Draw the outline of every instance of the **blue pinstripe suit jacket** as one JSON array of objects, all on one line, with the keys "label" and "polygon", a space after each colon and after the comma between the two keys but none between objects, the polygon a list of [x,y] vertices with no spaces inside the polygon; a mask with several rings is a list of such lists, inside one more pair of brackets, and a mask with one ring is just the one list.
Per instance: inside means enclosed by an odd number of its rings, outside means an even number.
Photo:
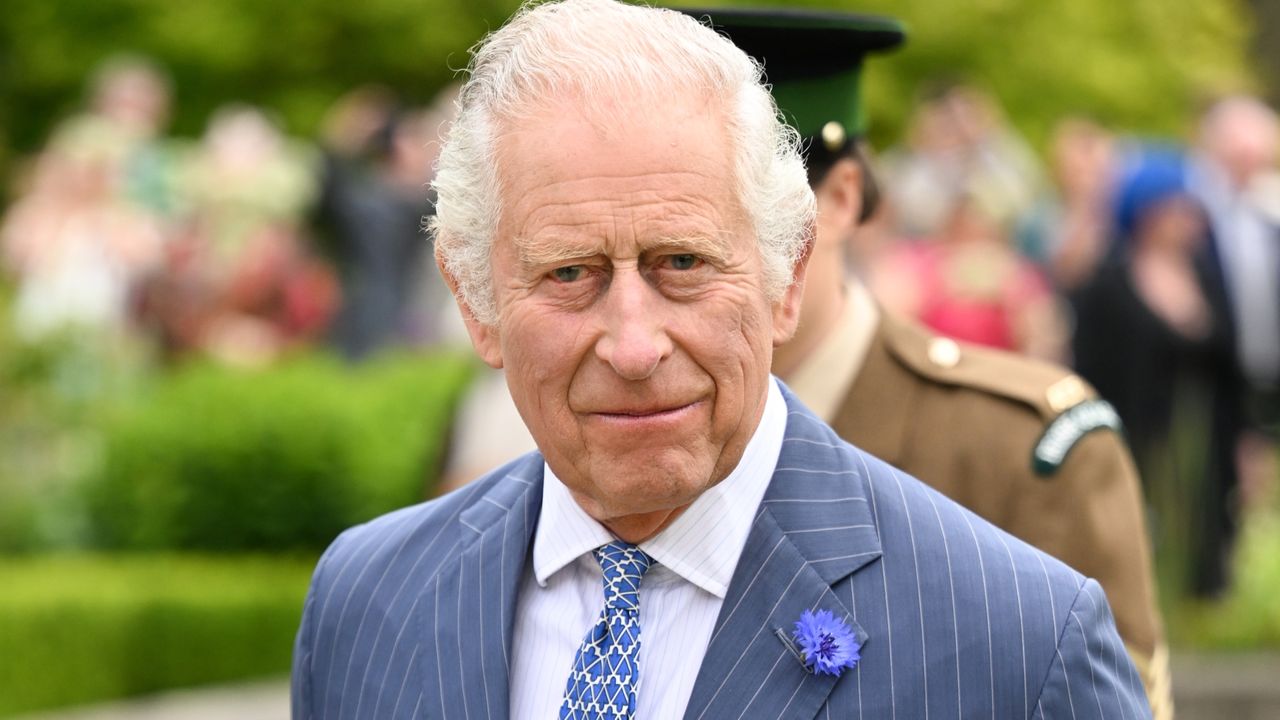
[{"label": "blue pinstripe suit jacket", "polygon": [[[1139,677],[1125,654],[1100,585],[998,530],[921,483],[845,443],[787,392],[789,417],[780,462],[757,515],[716,625],[685,716],[690,719],[765,718],[1149,718]],[[324,555],[315,571],[295,649],[292,705],[295,718],[505,718],[508,714],[508,673],[516,596],[540,508],[543,459],[533,453],[444,498],[396,512],[344,533]],[[837,679],[805,671],[788,639],[795,619],[810,608],[828,609],[848,619],[863,643],[861,663]]]}]

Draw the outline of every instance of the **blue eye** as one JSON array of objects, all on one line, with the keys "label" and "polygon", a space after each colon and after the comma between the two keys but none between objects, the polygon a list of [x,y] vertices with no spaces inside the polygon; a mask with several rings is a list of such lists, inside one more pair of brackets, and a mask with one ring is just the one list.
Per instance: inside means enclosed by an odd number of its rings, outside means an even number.
[{"label": "blue eye", "polygon": [[552,275],[557,281],[568,283],[580,280],[584,271],[584,267],[580,265],[574,265],[557,268],[552,271]]},{"label": "blue eye", "polygon": [[694,268],[698,262],[697,256],[690,254],[678,254],[669,257],[670,268],[677,270],[689,270]]}]

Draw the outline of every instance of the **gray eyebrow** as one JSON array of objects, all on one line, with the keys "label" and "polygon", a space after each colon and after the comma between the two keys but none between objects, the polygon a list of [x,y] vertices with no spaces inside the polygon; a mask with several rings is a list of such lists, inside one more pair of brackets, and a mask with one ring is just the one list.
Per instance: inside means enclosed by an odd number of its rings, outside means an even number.
[{"label": "gray eyebrow", "polygon": [[[642,252],[646,254],[668,251],[684,252],[697,255],[716,265],[726,265],[732,256],[732,249],[725,238],[700,235],[679,235],[662,237],[644,244]],[[580,245],[565,242],[555,237],[543,239],[516,238],[520,263],[526,267],[540,267],[553,266],[594,255]]]}]

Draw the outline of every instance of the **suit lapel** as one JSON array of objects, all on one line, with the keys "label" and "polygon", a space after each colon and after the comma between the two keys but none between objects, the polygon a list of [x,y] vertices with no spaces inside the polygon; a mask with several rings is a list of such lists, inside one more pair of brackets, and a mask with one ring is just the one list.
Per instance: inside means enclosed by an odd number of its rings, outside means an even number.
[{"label": "suit lapel", "polygon": [[791,638],[794,625],[804,610],[826,609],[848,622],[862,643],[873,642],[860,627],[850,607],[832,591],[832,586],[880,557],[880,544],[868,504],[865,480],[851,465],[839,439],[789,393],[785,392],[789,413],[786,435],[777,468],[756,517],[721,610],[685,715],[688,720],[732,717],[813,717],[841,679],[813,674],[804,668]]},{"label": "suit lapel", "polygon": [[462,547],[457,560],[443,570],[426,590],[427,598],[419,621],[424,645],[420,664],[424,690],[424,718],[458,717],[500,719],[508,718],[509,673],[512,631],[517,595],[540,507],[543,463],[541,455],[533,454],[514,466],[504,479],[496,483],[459,515],[463,536],[459,541]]}]

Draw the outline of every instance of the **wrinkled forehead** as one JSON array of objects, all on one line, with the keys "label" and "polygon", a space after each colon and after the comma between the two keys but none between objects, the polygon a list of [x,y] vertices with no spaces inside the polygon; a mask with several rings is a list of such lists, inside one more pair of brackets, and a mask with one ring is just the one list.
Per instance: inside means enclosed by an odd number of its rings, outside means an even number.
[{"label": "wrinkled forehead", "polygon": [[495,161],[499,190],[505,205],[519,202],[528,194],[577,183],[573,191],[582,198],[597,194],[602,200],[629,192],[644,193],[662,189],[650,187],[646,181],[653,175],[667,176],[687,192],[689,188],[677,182],[691,176],[702,178],[701,192],[711,197],[734,187],[734,155],[728,119],[721,102],[714,99],[687,96],[638,96],[628,99],[615,98],[603,103],[569,94],[526,109],[516,118],[499,118],[496,124]]},{"label": "wrinkled forehead", "polygon": [[576,251],[557,248],[602,239],[631,238],[633,251],[653,246],[695,245],[710,256],[726,255],[725,239],[740,232],[747,216],[738,200],[729,137],[720,107],[699,98],[657,106],[639,99],[630,105],[619,103],[609,107],[581,104],[570,98],[542,108],[503,129],[496,147],[501,204],[498,235],[522,244],[522,253],[541,260]]},{"label": "wrinkled forehead", "polygon": [[[522,136],[533,135],[557,141],[553,151],[581,157],[583,150],[590,149],[605,163],[623,155],[632,162],[665,162],[665,148],[677,146],[692,152],[690,160],[697,163],[702,156],[714,154],[728,166],[732,161],[730,135],[735,121],[728,100],[715,94],[693,92],[678,87],[637,89],[622,92],[590,93],[576,89],[510,108],[491,119],[499,169],[514,162],[518,164],[529,147],[518,142]],[[684,143],[686,136],[696,136],[696,143]]]}]

